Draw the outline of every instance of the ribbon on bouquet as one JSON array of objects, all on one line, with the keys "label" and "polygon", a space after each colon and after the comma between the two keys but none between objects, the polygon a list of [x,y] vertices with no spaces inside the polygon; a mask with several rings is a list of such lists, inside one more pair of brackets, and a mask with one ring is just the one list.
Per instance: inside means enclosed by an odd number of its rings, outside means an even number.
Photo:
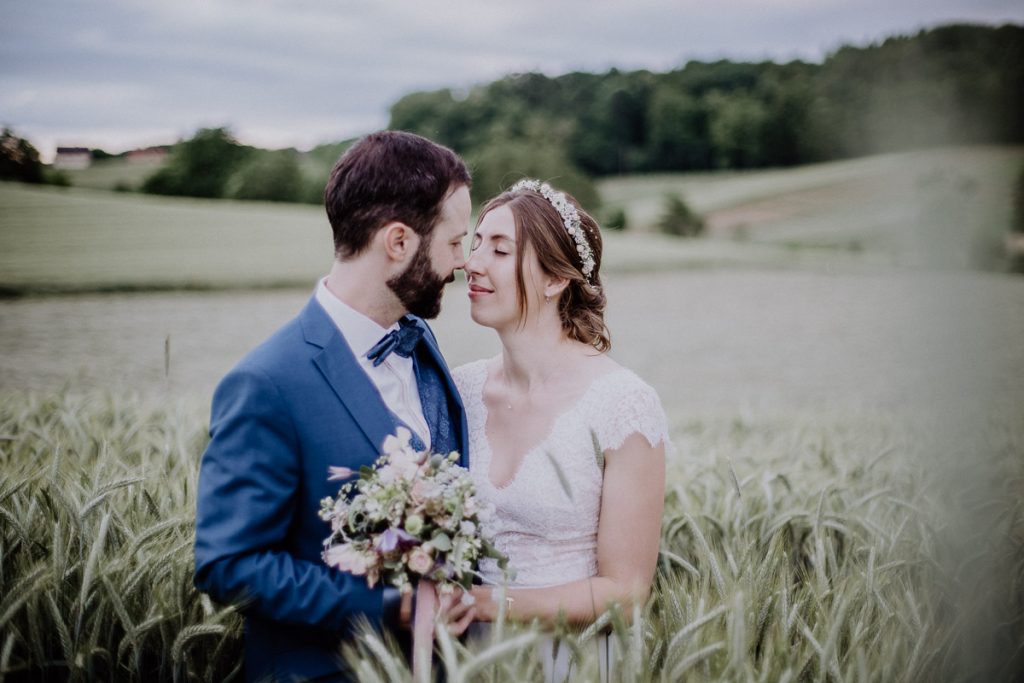
[{"label": "ribbon on bouquet", "polygon": [[431,676],[431,665],[433,653],[434,625],[438,610],[439,602],[435,582],[428,579],[420,579],[416,593],[413,629],[413,679],[415,683],[429,683]]}]

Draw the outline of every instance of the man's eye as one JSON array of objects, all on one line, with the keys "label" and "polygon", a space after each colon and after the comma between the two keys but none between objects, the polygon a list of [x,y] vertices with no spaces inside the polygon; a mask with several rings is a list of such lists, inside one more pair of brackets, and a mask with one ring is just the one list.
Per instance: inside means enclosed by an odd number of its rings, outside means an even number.
[{"label": "man's eye", "polygon": [[495,252],[496,254],[501,255],[507,255],[510,253],[505,251],[499,250],[496,249]]}]

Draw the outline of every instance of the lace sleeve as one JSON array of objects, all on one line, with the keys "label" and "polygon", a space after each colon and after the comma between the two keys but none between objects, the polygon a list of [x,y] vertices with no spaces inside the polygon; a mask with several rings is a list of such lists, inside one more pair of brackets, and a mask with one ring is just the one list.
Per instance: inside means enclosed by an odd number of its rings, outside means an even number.
[{"label": "lace sleeve", "polygon": [[465,399],[475,393],[479,386],[486,377],[486,360],[482,359],[459,366],[455,368],[451,371],[452,378],[460,395]]},{"label": "lace sleeve", "polygon": [[629,436],[637,433],[642,434],[652,447],[663,443],[668,451],[672,450],[668,432],[667,419],[658,396],[654,389],[631,373],[627,373],[614,389],[603,395],[602,405],[593,428],[596,437],[602,451],[614,450],[620,448]]}]

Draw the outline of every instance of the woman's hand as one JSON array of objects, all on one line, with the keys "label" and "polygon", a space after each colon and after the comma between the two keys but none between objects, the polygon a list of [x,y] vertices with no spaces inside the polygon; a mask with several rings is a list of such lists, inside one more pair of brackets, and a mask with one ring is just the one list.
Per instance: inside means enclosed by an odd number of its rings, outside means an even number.
[{"label": "woman's hand", "polygon": [[473,621],[477,619],[477,598],[472,592],[467,592],[460,588],[455,588],[451,593],[438,595],[439,602],[438,615],[440,620],[446,624],[450,634],[457,637],[462,635]]},{"label": "woman's hand", "polygon": [[476,613],[476,620],[483,622],[492,622],[496,620],[497,616],[497,606],[493,599],[493,588],[485,586],[476,585],[472,587],[471,593],[475,601]]}]

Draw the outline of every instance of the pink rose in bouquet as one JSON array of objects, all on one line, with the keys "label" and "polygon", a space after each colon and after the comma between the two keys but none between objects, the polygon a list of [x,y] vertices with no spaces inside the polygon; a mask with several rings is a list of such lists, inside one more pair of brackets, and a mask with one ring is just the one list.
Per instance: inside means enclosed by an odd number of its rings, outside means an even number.
[{"label": "pink rose in bouquet", "polygon": [[459,453],[439,454],[417,451],[410,446],[411,432],[399,427],[397,434],[385,439],[382,456],[370,467],[364,467],[357,473],[345,468],[331,468],[330,480],[357,475],[356,479],[343,484],[336,498],[325,498],[321,503],[320,517],[331,525],[331,532],[324,542],[323,560],[329,565],[356,575],[365,575],[371,587],[381,580],[408,593],[417,577],[435,581],[442,592],[450,591],[455,586],[470,587],[480,558],[495,558],[503,568],[508,561],[493,545],[483,531],[490,513],[477,498],[469,472],[457,464]]}]

